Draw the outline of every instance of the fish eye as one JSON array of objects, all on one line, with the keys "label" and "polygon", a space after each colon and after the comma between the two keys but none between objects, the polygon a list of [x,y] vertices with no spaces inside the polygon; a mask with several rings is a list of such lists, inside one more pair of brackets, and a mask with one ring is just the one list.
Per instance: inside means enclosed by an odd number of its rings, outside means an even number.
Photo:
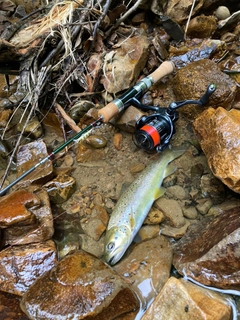
[{"label": "fish eye", "polygon": [[107,249],[110,251],[112,251],[113,250],[115,246],[113,242],[111,242],[107,245]]}]

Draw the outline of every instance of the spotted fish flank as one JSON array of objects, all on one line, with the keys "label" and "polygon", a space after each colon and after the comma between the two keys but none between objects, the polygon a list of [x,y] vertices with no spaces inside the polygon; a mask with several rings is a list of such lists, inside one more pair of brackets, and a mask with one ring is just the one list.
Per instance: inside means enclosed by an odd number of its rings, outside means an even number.
[{"label": "spotted fish flank", "polygon": [[152,206],[153,202],[164,194],[165,190],[161,185],[164,178],[173,173],[176,169],[170,162],[182,155],[187,149],[183,147],[171,149],[167,149],[153,162],[143,171],[138,176],[122,194],[110,218],[105,238],[104,257],[105,261],[112,265],[113,265],[119,261],[129,246],[142,225],[146,217]]}]

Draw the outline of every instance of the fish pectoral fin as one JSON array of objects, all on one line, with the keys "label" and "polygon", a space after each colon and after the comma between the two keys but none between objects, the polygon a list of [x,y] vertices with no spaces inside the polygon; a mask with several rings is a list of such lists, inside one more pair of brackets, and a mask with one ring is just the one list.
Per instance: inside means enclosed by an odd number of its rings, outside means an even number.
[{"label": "fish pectoral fin", "polygon": [[176,171],[176,166],[172,164],[169,164],[166,168],[164,172],[164,178],[165,178],[170,175]]},{"label": "fish pectoral fin", "polygon": [[135,221],[133,215],[131,215],[129,220],[130,224],[131,232],[135,227]]},{"label": "fish pectoral fin", "polygon": [[165,194],[166,189],[165,188],[161,186],[160,188],[156,190],[154,197],[155,201],[156,200],[162,196],[163,196],[164,192]]}]

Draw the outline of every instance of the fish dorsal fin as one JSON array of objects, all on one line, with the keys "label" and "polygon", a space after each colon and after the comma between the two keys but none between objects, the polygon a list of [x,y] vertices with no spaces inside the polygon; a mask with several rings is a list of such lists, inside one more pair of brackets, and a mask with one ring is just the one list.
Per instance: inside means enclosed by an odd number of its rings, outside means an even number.
[{"label": "fish dorsal fin", "polygon": [[165,188],[161,186],[159,189],[157,189],[154,195],[154,200],[156,200],[162,196],[163,196],[164,192],[165,194],[166,189]]}]

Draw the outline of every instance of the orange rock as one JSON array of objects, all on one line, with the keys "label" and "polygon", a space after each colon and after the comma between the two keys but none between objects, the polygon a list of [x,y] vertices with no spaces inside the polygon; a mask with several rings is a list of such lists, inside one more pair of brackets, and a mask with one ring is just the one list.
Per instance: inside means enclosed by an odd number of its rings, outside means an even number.
[{"label": "orange rock", "polygon": [[240,125],[240,111],[235,109],[228,112],[220,106],[215,111],[212,107],[204,111],[193,123],[193,128],[200,142],[201,147],[207,158],[209,167],[214,175],[218,178],[226,185],[235,192],[240,193],[240,170],[239,172],[240,158],[240,133],[239,129]]}]

